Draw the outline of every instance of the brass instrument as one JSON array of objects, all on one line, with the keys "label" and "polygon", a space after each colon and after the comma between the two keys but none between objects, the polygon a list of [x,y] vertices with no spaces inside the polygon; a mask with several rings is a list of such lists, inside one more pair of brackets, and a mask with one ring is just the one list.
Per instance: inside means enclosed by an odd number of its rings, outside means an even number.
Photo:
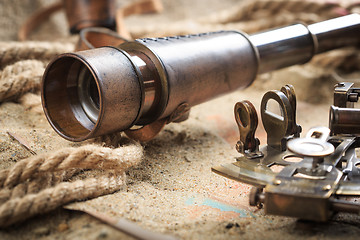
[{"label": "brass instrument", "polygon": [[[258,121],[256,110],[250,102],[244,101],[237,103],[234,110],[236,121],[239,127],[240,139],[236,147],[243,156],[237,158],[236,162],[213,167],[212,171],[228,178],[253,185],[250,195],[250,205],[264,207],[267,214],[295,217],[302,219],[318,221],[326,221],[338,212],[360,213],[360,204],[350,201],[345,197],[360,197],[360,161],[355,150],[360,147],[360,126],[359,109],[354,108],[354,103],[358,101],[360,89],[354,87],[352,83],[341,83],[335,86],[334,97],[334,104],[330,109],[330,119],[329,127],[319,127],[313,128],[307,133],[305,138],[300,138],[301,127],[295,123],[296,99],[294,88],[288,84],[279,91],[270,91],[265,94],[261,103],[261,115],[263,124],[267,134],[267,145],[259,147],[260,143],[254,135]],[[281,111],[275,112],[267,105],[271,101],[276,101]],[[271,170],[275,165],[284,167],[278,172]]]}]

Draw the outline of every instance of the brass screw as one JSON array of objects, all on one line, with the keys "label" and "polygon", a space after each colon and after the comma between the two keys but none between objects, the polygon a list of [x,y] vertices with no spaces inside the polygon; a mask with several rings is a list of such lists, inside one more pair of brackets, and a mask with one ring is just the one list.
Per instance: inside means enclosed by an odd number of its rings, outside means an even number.
[{"label": "brass screw", "polygon": [[322,190],[325,191],[327,191],[331,189],[331,185],[328,184],[328,185],[323,186]]},{"label": "brass screw", "polygon": [[273,181],[273,184],[276,185],[280,185],[281,184],[281,180],[277,179]]}]

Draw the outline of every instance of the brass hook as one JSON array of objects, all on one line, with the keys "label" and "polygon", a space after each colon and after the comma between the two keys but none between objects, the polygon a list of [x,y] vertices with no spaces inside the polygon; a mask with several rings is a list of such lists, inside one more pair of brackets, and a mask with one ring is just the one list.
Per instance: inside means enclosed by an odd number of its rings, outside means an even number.
[{"label": "brass hook", "polygon": [[236,147],[237,151],[241,153],[250,158],[256,158],[264,156],[259,150],[260,143],[259,139],[255,137],[255,132],[258,125],[258,119],[256,109],[250,101],[245,100],[241,102],[237,102],[234,108],[235,119],[238,126],[239,131],[240,135],[240,140],[237,142]]}]

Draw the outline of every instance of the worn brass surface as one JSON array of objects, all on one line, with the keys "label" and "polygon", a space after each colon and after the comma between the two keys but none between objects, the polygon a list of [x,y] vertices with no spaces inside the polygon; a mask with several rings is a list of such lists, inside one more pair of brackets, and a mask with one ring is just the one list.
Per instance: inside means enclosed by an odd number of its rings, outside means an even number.
[{"label": "worn brass surface", "polygon": [[[289,137],[293,135],[298,136],[302,128],[298,128],[295,121],[296,99],[295,95],[293,94],[293,90],[285,92],[279,91],[270,91],[266,93],[262,99],[261,104],[261,117],[263,122],[264,128],[268,134],[267,133],[267,138],[268,145],[283,152],[286,148],[286,142]],[[279,105],[280,109],[280,113],[275,113],[270,109],[269,102],[274,101]],[[286,86],[292,89],[294,88],[291,86]],[[288,96],[285,94],[291,94]]]},{"label": "worn brass surface", "polygon": [[[140,70],[129,61],[130,55],[118,49],[111,47],[105,47],[87,51],[79,52],[75,54],[71,53],[65,54],[55,59],[52,64],[56,64],[58,68],[47,68],[45,74],[49,77],[44,79],[42,97],[47,100],[43,102],[46,115],[49,118],[54,129],[62,129],[57,132],[65,138],[78,141],[104,134],[113,132],[119,129],[128,129],[133,125],[135,120],[139,118],[139,113],[144,101],[143,89],[144,87]],[[93,82],[93,88],[90,95],[93,101],[97,101],[98,109],[97,115],[93,121],[88,114],[89,107],[79,96],[78,79],[82,69],[86,69],[89,74],[84,75],[89,81]],[[128,71],[112,71],[113,66],[117,66]],[[65,77],[66,82],[61,76],[64,72],[68,73]],[[99,74],[99,68],[108,74]],[[124,78],[128,81],[118,81]],[[85,91],[91,89],[82,89]],[[104,64],[106,62],[111,64]]]},{"label": "worn brass surface", "polygon": [[255,138],[255,133],[258,123],[257,114],[255,108],[251,102],[247,101],[237,102],[234,108],[235,119],[238,126],[239,131],[240,135],[240,141],[237,142],[236,147],[237,151],[244,154],[250,158],[255,158],[263,156],[262,152],[259,151],[259,147],[260,143],[259,139]]}]

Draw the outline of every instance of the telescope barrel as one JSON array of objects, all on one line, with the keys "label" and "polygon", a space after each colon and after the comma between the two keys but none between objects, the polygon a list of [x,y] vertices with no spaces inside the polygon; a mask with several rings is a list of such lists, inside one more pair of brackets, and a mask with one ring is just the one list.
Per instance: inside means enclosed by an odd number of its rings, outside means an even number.
[{"label": "telescope barrel", "polygon": [[258,50],[260,58],[260,64],[259,73],[264,73],[290,66],[307,62],[316,54],[347,46],[359,45],[359,40],[360,18],[358,14],[352,14],[345,16],[325,21],[306,26],[302,24],[296,24],[274,30],[256,34],[249,37],[250,41],[255,45]]},{"label": "telescope barrel", "polygon": [[331,106],[330,110],[329,125],[332,132],[330,133],[335,134],[350,134],[355,135],[353,134],[359,135],[360,133],[360,109],[354,108],[344,108],[333,106]]},{"label": "telescope barrel", "polygon": [[238,31],[225,31],[170,37],[140,39],[122,44],[117,47],[104,47],[96,49],[63,54],[54,59],[47,67],[42,82],[42,99],[44,111],[51,125],[60,135],[69,140],[78,141],[117,131],[127,130],[135,125],[146,125],[170,116],[182,103],[193,106],[234,90],[248,87],[254,80],[257,74],[271,71],[296,64],[301,64],[310,60],[314,54],[345,46],[359,44],[360,16],[356,14],[346,16],[308,26],[297,24],[249,36]]}]

